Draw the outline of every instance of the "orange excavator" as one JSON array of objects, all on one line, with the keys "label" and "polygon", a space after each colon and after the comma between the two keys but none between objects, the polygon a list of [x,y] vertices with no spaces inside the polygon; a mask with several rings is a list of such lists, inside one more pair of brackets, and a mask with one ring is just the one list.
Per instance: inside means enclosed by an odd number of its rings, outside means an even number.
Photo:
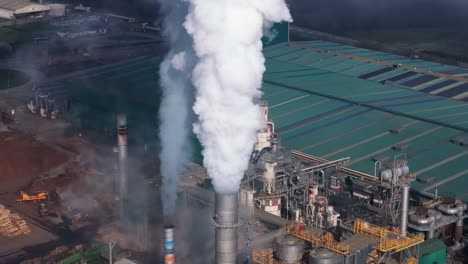
[{"label": "orange excavator", "polygon": [[47,193],[45,192],[41,192],[35,195],[29,195],[25,192],[24,191],[20,191],[21,198],[16,201],[20,202],[27,201],[31,201],[46,200],[47,198]]}]

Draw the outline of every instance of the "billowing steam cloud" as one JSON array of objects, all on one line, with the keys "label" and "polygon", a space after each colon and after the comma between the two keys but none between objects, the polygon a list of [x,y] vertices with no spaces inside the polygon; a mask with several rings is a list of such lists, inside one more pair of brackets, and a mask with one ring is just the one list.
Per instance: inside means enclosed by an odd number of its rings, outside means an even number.
[{"label": "billowing steam cloud", "polygon": [[194,130],[203,146],[204,165],[213,181],[216,191],[220,193],[233,193],[237,191],[245,170],[247,169],[249,157],[256,139],[256,131],[264,126],[258,106],[254,103],[261,95],[260,89],[262,80],[262,76],[265,70],[261,39],[263,31],[273,23],[283,21],[292,21],[291,16],[284,0],[189,0],[190,8],[184,24],[187,31],[193,38],[194,48],[198,60],[194,69],[192,78],[196,91],[196,101],[193,108],[199,119],[194,126]]},{"label": "billowing steam cloud", "polygon": [[190,107],[193,103],[193,87],[191,81],[191,73],[193,69],[194,61],[194,55],[192,46],[192,42],[182,25],[187,13],[188,6],[186,2],[182,0],[160,0],[165,17],[165,35],[169,38],[171,49],[160,66],[160,79],[163,90],[163,95],[159,113],[160,121],[161,122],[159,135],[162,146],[160,155],[161,161],[161,170],[163,185],[162,195],[163,205],[163,209],[165,216],[171,216],[175,208],[177,195],[177,184],[181,172],[189,158],[190,148],[188,140],[189,136],[191,111]]}]

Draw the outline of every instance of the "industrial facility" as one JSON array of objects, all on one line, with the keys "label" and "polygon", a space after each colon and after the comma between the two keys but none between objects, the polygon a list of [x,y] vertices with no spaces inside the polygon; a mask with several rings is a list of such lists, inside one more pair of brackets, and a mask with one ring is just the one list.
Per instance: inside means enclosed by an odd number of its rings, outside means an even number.
[{"label": "industrial facility", "polygon": [[[173,215],[163,215],[162,191],[165,187],[160,168],[160,142],[154,142],[161,122],[155,115],[161,95],[158,67],[167,48],[162,43],[161,26],[125,16],[105,12],[99,14],[81,6],[85,14],[71,15],[56,11],[65,17],[48,21],[51,27],[32,43],[33,51],[43,49],[30,81],[0,92],[0,264],[67,263],[108,263],[327,264],[468,264],[468,191],[468,68],[459,67],[323,40],[291,41],[288,22],[275,24],[276,39],[263,39],[265,63],[260,100],[256,101],[263,126],[257,131],[254,146],[231,146],[240,149],[252,149],[238,191],[218,191],[215,180],[202,165],[203,146],[193,137],[183,159],[188,162],[175,185]],[[24,1],[0,1],[0,16],[15,19],[50,11],[50,6]]]},{"label": "industrial facility", "polygon": [[34,16],[40,16],[47,13],[52,9],[49,6],[39,3],[26,0],[17,0],[13,1],[9,0],[4,0],[0,2],[0,18],[11,19],[13,20],[18,18]]}]

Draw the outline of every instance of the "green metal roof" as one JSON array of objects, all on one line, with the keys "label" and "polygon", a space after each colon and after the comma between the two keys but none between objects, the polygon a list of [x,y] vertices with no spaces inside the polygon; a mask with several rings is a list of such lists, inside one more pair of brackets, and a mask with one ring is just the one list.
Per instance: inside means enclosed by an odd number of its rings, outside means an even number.
[{"label": "green metal roof", "polygon": [[[436,179],[432,182],[424,184],[417,182],[413,183],[414,188],[430,191],[437,185],[441,194],[465,196],[467,190],[459,187],[461,183],[468,184],[468,150],[466,146],[461,146],[450,142],[451,137],[461,135],[468,137],[468,104],[462,101],[438,96],[399,84],[385,85],[381,81],[403,74],[402,81],[407,81],[425,75],[420,73],[410,73],[402,68],[388,69],[380,64],[303,48],[283,43],[265,49],[267,71],[264,76],[263,99],[269,103],[270,117],[274,122],[277,133],[286,147],[330,160],[346,157],[352,157],[348,167],[373,175],[374,167],[373,158],[383,156],[392,159],[398,152],[391,148],[399,143],[407,145],[406,152],[411,171],[419,177],[432,176]],[[372,56],[394,62],[416,64],[418,68],[427,69],[455,70],[463,72],[461,68],[429,62],[327,42],[316,41],[299,43],[350,53],[356,53],[360,56]],[[364,74],[378,70],[382,73],[366,78],[358,78]],[[425,77],[424,81],[430,82],[439,81],[436,77]],[[390,130],[401,130],[391,134]],[[468,197],[461,197],[468,202]]]},{"label": "green metal roof", "polygon": [[[450,137],[461,134],[468,136],[468,104],[460,100],[455,100],[420,91],[421,87],[442,81],[435,78],[412,87],[408,87],[401,84],[385,85],[380,82],[386,77],[391,78],[404,71],[398,69],[375,75],[368,79],[358,78],[364,74],[387,68],[381,64],[352,59],[284,44],[278,44],[265,49],[267,71],[264,76],[263,98],[269,102],[271,119],[275,122],[277,131],[285,146],[313,155],[324,157],[328,160],[351,156],[350,167],[366,173],[373,173],[374,164],[371,159],[378,156],[392,157],[398,153],[391,148],[396,144],[408,143],[407,153],[411,171],[417,173],[418,177],[435,176],[435,182],[425,184],[418,182],[413,183],[413,188],[430,190],[438,184],[440,194],[465,195],[468,181],[468,148],[449,142]],[[157,68],[161,58],[146,57],[119,64],[105,66],[91,72],[74,75],[62,81],[79,100],[95,110],[89,111],[81,110],[80,119],[92,128],[113,127],[115,121],[114,112],[119,111],[129,111],[133,125],[137,126],[130,135],[136,135],[146,141],[155,138],[152,127],[157,110],[158,92]],[[325,42],[313,42],[324,47],[356,54],[391,59],[402,59],[395,55]],[[422,61],[418,64],[439,68],[446,68],[436,63]],[[448,66],[452,70],[464,75],[464,69]],[[388,130],[402,128],[400,134],[392,134]],[[102,117],[106,114],[108,119],[105,123]],[[333,60],[325,64],[327,58]],[[462,197],[467,202],[468,197]]]}]

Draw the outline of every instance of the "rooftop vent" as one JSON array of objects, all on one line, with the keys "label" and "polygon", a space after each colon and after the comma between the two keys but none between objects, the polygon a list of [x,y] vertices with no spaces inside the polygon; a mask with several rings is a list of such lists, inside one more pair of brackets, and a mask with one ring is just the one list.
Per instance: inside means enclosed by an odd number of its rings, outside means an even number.
[{"label": "rooftop vent", "polygon": [[393,81],[389,80],[385,80],[384,85],[387,86],[392,86],[393,85]]},{"label": "rooftop vent", "polygon": [[388,160],[388,157],[383,155],[378,155],[380,156],[376,156],[370,159],[374,162],[380,161],[378,162],[383,162]]},{"label": "rooftop vent", "polygon": [[428,175],[424,175],[424,176],[419,177],[415,180],[423,184],[429,184],[434,182],[435,180],[435,176]]},{"label": "rooftop vent", "polygon": [[468,146],[468,137],[465,135],[464,134],[460,135],[454,136],[449,139],[450,142],[461,146]]},{"label": "rooftop vent", "polygon": [[400,143],[398,144],[397,144],[391,147],[393,149],[391,150],[398,151],[403,151],[407,149],[408,148],[408,144],[406,143]]},{"label": "rooftop vent", "polygon": [[389,130],[389,132],[391,132],[393,134],[399,134],[407,127],[403,126],[398,126],[400,127],[396,127]]}]

